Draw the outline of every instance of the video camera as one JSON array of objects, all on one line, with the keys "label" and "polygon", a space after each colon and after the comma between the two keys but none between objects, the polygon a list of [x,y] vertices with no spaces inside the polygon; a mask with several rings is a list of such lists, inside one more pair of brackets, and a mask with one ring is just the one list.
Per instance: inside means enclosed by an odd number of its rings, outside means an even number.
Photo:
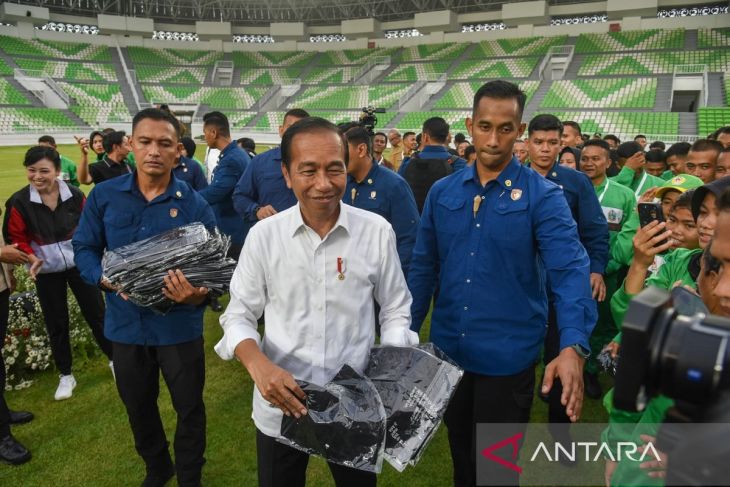
[{"label": "video camera", "polygon": [[383,108],[376,108],[369,106],[362,108],[362,113],[357,123],[368,131],[371,136],[375,135],[374,129],[377,125],[378,120],[375,114],[378,113],[384,113],[387,111]]},{"label": "video camera", "polygon": [[[666,485],[727,485],[730,478],[730,351],[730,319],[698,312],[690,315],[678,312],[677,305],[667,291],[651,287],[643,291],[633,299],[624,318],[622,333],[621,357],[617,367],[614,395],[614,407],[629,411],[642,411],[651,398],[662,394],[674,400],[676,405],[668,411],[657,438],[657,444],[660,450],[667,452],[670,458]],[[692,429],[687,434],[686,423],[693,423]]]}]

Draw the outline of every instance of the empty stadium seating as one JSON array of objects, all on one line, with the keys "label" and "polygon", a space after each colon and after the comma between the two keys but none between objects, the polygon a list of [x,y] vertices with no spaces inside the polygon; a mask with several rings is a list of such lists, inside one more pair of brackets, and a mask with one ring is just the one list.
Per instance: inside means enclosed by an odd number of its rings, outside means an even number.
[{"label": "empty stadium seating", "polygon": [[581,126],[583,133],[620,134],[635,134],[642,133],[656,135],[677,136],[679,128],[679,113],[628,112],[585,111],[565,112],[550,111],[561,120],[570,120],[578,122]]},{"label": "empty stadium seating", "polygon": [[578,38],[575,49],[576,53],[656,50],[665,49],[682,50],[685,42],[685,29],[670,29],[660,30],[652,30],[617,32],[611,32],[599,34],[581,34]]},{"label": "empty stadium seating", "polygon": [[551,47],[565,44],[567,40],[568,36],[556,36],[554,37],[536,37],[509,39],[504,39],[485,41],[479,43],[469,56],[472,59],[488,59],[494,57],[544,56]]},{"label": "empty stadium seating", "polygon": [[[309,115],[325,118],[337,124],[347,122],[359,120],[362,113],[361,111],[315,111],[309,111]],[[269,112],[264,114],[256,123],[256,128],[262,130],[276,131],[283,122],[285,112],[280,111],[278,112]],[[391,112],[376,114],[378,121],[376,130],[389,126],[390,121],[398,114]]]},{"label": "empty stadium seating", "polygon": [[364,86],[314,87],[307,88],[294,100],[289,104],[289,108],[299,108],[320,110],[325,109],[355,109],[370,106],[388,108],[392,105],[409,89],[410,85],[406,84],[383,84],[383,85],[368,87]]},{"label": "empty stadium seating", "polygon": [[21,69],[29,73],[40,72],[52,78],[59,79],[86,81],[115,81],[117,76],[112,65],[108,64],[53,61],[48,61],[39,59],[21,58],[17,58],[15,61]]},{"label": "empty stadium seating", "polygon": [[130,122],[132,117],[125,103],[119,87],[112,84],[101,84],[58,82],[59,86],[76,102],[69,108],[90,126],[99,127],[111,122]]},{"label": "empty stadium seating", "polygon": [[187,86],[161,86],[143,85],[142,89],[148,101],[152,103],[175,103],[206,104],[212,108],[232,110],[249,110],[266,91],[261,88],[230,88]]},{"label": "empty stadium seating", "polygon": [[436,80],[447,71],[452,62],[437,62],[435,63],[429,63],[407,64],[397,65],[384,79],[385,82],[398,81],[404,81],[413,82],[421,80]]},{"label": "empty stadium seating", "polygon": [[244,68],[249,67],[257,68],[264,66],[302,66],[308,64],[316,55],[316,53],[295,51],[279,51],[273,52],[259,51],[257,52],[234,52],[232,56],[235,66]]},{"label": "empty stadium seating", "polygon": [[446,43],[444,44],[434,44],[414,46],[405,48],[401,51],[398,60],[402,62],[417,61],[437,61],[454,60],[464,52],[468,46],[466,43]]},{"label": "empty stadium seating", "polygon": [[301,71],[296,68],[270,68],[266,69],[250,69],[242,70],[241,75],[241,84],[266,85],[280,84],[288,80],[290,80],[298,77]]},{"label": "empty stadium seating", "polygon": [[730,66],[730,52],[726,50],[700,50],[696,51],[660,52],[631,53],[587,55],[578,72],[578,76],[620,75],[672,74],[676,65],[695,64],[707,64],[709,72],[726,72]]},{"label": "empty stadium seating", "polygon": [[702,48],[725,47],[730,46],[730,28],[710,29],[698,29],[698,48]]},{"label": "empty stadium seating", "polygon": [[[459,82],[455,83],[439,98],[434,107],[436,109],[463,109],[472,106],[475,92],[484,84],[485,81]],[[521,90],[526,92],[528,104],[539,85],[539,81],[519,81],[517,83]]]},{"label": "empty stadium seating", "polygon": [[730,125],[730,108],[726,107],[704,107],[698,109],[698,131],[700,136],[705,136],[710,134],[721,127]]},{"label": "empty stadium seating", "polygon": [[0,112],[0,133],[32,131],[43,131],[65,129],[72,129],[76,127],[76,123],[59,110],[46,108],[37,108],[33,107],[25,108],[12,108],[4,107]]},{"label": "empty stadium seating", "polygon": [[30,105],[30,101],[26,99],[26,97],[7,81],[0,78],[0,105]]},{"label": "empty stadium seating", "polygon": [[145,83],[163,83],[198,84],[202,83],[205,79],[207,72],[206,68],[198,67],[181,67],[159,66],[150,66],[142,65],[135,68],[136,75],[138,80]]},{"label": "empty stadium seating", "polygon": [[97,61],[111,61],[111,56],[106,46],[95,46],[90,44],[39,40],[28,40],[5,36],[0,36],[0,48],[8,54],[13,55],[74,60]]},{"label": "empty stadium seating", "polygon": [[315,84],[331,84],[347,83],[351,81],[358,71],[359,67],[347,66],[334,68],[319,66],[311,69],[307,74],[302,81],[306,83]]},{"label": "empty stadium seating", "polygon": [[375,58],[390,56],[397,52],[397,48],[375,48],[371,49],[362,49],[335,51],[322,52],[319,63],[323,65],[348,65],[355,64],[362,65]]},{"label": "empty stadium seating", "polygon": [[223,57],[223,53],[217,52],[188,50],[166,49],[155,49],[132,46],[126,49],[132,61],[136,64],[150,64],[164,66],[170,65],[179,66],[191,66],[189,65],[204,66],[211,65]]},{"label": "empty stadium seating", "polygon": [[541,103],[541,108],[651,108],[655,105],[657,81],[653,78],[603,78],[599,79],[585,79],[553,81],[550,89]]},{"label": "empty stadium seating", "polygon": [[480,61],[475,60],[463,62],[448,74],[448,79],[474,79],[497,78],[524,78],[529,77],[532,72],[539,63],[541,58],[537,57],[524,57],[522,58],[489,59]]},{"label": "empty stadium seating", "polygon": [[400,130],[409,130],[420,131],[424,121],[433,117],[441,117],[450,124],[452,133],[461,131],[466,133],[465,119],[471,115],[471,111],[449,111],[447,112],[431,111],[425,112],[411,112],[406,114],[397,125]]}]

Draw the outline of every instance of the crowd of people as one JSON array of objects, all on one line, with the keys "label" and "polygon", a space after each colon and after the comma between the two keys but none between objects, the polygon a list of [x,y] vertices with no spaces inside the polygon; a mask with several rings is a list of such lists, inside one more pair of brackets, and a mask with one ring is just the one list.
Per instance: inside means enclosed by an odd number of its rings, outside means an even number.
[{"label": "crowd of people", "polygon": [[[147,467],[142,486],[162,486],[175,475],[180,486],[200,486],[206,444],[205,435],[203,316],[206,306],[221,307],[174,268],[164,280],[163,293],[178,304],[165,316],[135,305],[103,277],[102,253],[195,221],[231,237],[229,256],[239,261],[230,288],[230,302],[219,320],[225,334],[214,349],[223,360],[238,359],[255,382],[252,415],[256,428],[258,479],[261,486],[304,486],[308,455],[276,441],[283,416],[306,416],[306,397],[296,380],[325,384],[344,362],[361,369],[376,338],[384,345],[414,346],[430,309],[430,333],[419,338],[433,342],[466,372],[445,415],[456,487],[477,485],[475,424],[480,423],[528,423],[536,389],[535,364],[545,363],[536,391],[547,404],[556,439],[570,438],[570,424],[580,420],[584,398],[604,400],[611,420],[604,439],[613,447],[626,438],[626,424],[658,423],[672,403],[666,396],[653,399],[643,414],[613,408],[610,391],[602,390],[597,356],[607,349],[614,357],[620,353],[622,320],[631,299],[649,284],[666,289],[683,284],[697,293],[712,313],[730,317],[730,290],[721,271],[729,260],[730,236],[715,230],[730,223],[730,126],[691,143],[648,142],[643,134],[624,142],[613,134],[585,136],[577,123],[544,114],[522,121],[526,96],[515,84],[494,80],[477,90],[465,134],[451,135],[449,123],[437,116],[425,121],[420,132],[371,132],[359,122],[337,125],[299,109],[288,110],[279,129],[281,145],[257,155],[253,139],[233,139],[226,114],[211,111],[202,119],[204,145],[221,153],[212,171],[195,157],[196,145],[169,109],[144,109],[134,117],[131,134],[108,129],[77,140],[82,154],[79,165],[57,153],[55,139],[43,135],[23,160],[29,184],[8,199],[4,213],[0,282],[0,334],[5,335],[13,265],[26,264],[35,283],[60,380],[54,399],[69,399],[77,383],[72,373],[66,288],[70,287],[109,365],[130,421],[135,447]],[[606,461],[606,485],[660,485],[666,466]],[[30,452],[11,435],[10,425],[30,421],[32,413],[10,410],[0,396],[0,458],[15,465],[30,460]],[[161,372],[177,415],[173,463],[157,405]],[[336,485],[376,485],[375,474],[329,463]],[[517,473],[494,463],[484,475],[493,482],[518,484]],[[654,202],[659,217],[643,222],[636,205]],[[79,187],[93,182],[95,186],[86,197]],[[0,391],[4,390],[4,367],[0,361]]]}]

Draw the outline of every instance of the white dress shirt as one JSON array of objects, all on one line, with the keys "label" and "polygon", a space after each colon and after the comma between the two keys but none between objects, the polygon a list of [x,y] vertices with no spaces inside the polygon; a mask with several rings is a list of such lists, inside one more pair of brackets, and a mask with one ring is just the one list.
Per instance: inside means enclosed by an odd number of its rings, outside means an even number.
[{"label": "white dress shirt", "polygon": [[[408,329],[411,323],[410,307],[412,299],[402,272],[391,225],[379,215],[340,203],[340,215],[332,230],[323,238],[304,223],[298,205],[259,222],[249,232],[230,286],[231,301],[220,320],[225,335],[214,348],[220,357],[227,360],[234,358],[234,350],[241,341],[252,338],[271,361],[289,372],[296,378],[324,386],[346,362],[358,370],[363,370],[375,338],[374,298],[380,305],[381,343],[392,345],[412,345],[418,343],[418,335]],[[268,436],[280,437],[281,410],[269,404],[254,386],[253,419],[258,429]],[[265,310],[266,321],[263,342],[257,331],[257,320]],[[338,270],[338,258],[343,260]]]}]

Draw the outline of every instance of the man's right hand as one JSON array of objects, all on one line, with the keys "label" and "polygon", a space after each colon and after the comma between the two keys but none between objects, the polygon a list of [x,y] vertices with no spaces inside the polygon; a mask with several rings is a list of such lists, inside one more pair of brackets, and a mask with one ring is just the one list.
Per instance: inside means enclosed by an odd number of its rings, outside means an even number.
[{"label": "man's right hand", "polygon": [[293,416],[298,419],[307,413],[306,407],[304,405],[306,395],[289,372],[276,365],[263,355],[248,365],[249,371],[259,391],[264,399],[273,405],[281,409],[286,416]]},{"label": "man's right hand", "polygon": [[6,245],[1,248],[0,257],[0,262],[17,265],[27,263],[29,259],[27,254],[17,248],[17,243],[12,245]]},{"label": "man's right hand", "polygon": [[85,138],[79,138],[78,136],[74,136],[78,145],[79,145],[81,151],[84,155],[88,154],[89,146],[89,140]]},{"label": "man's right hand", "polygon": [[270,205],[265,205],[267,206],[260,207],[256,212],[256,216],[259,221],[277,214],[277,211]]},{"label": "man's right hand", "polygon": [[645,164],[645,156],[643,152],[639,151],[630,157],[626,159],[624,166],[636,172],[642,169]]}]

